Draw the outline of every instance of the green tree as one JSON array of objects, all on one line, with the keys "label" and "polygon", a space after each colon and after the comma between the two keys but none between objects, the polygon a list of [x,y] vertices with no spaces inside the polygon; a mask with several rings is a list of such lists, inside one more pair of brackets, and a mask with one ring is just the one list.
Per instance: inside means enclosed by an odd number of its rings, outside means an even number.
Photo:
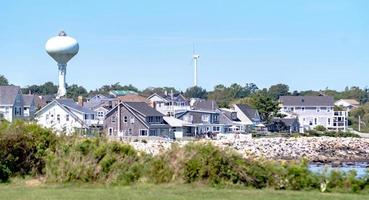
[{"label": "green tree", "polygon": [[77,100],[78,96],[84,96],[84,97],[88,95],[88,93],[87,91],[84,87],[76,85],[77,84],[74,84],[70,86],[67,86],[67,92],[66,96],[69,98],[73,98],[71,99]]},{"label": "green tree", "polygon": [[8,80],[4,75],[0,75],[0,86],[8,86],[9,84]]},{"label": "green tree", "polygon": [[263,90],[256,93],[251,97],[252,99],[253,106],[257,109],[263,121],[270,122],[274,116],[278,116],[279,110],[279,106],[277,101],[268,93],[266,89]]},{"label": "green tree", "polygon": [[190,98],[197,98],[206,99],[207,97],[207,91],[204,89],[198,86],[193,86],[195,87],[191,87],[187,89],[186,90],[184,94],[185,97]]},{"label": "green tree", "polygon": [[56,94],[58,90],[58,86],[53,84],[52,82],[45,82],[44,84],[40,85],[34,85],[28,86],[22,89],[22,91],[25,95],[26,94],[30,92],[33,94],[46,95],[51,95]]},{"label": "green tree", "polygon": [[289,90],[289,86],[284,84],[275,84],[277,85],[272,85],[269,89],[268,91],[272,98],[276,100],[279,99],[280,96],[283,96],[290,95]]}]

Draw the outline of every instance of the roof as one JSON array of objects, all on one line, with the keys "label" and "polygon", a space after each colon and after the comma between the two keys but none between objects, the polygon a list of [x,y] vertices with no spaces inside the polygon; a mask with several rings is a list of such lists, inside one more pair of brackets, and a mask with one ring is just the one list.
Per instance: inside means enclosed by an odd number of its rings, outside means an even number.
[{"label": "roof", "polygon": [[31,106],[32,103],[35,103],[35,97],[36,99],[35,95],[21,95],[23,96],[24,106]]},{"label": "roof", "polygon": [[155,93],[148,97],[147,99],[149,99],[154,96],[156,95],[161,97],[162,98],[167,101],[187,101],[187,99],[180,93],[167,93],[167,94],[160,92],[156,92],[158,93]]},{"label": "roof", "polygon": [[145,116],[164,116],[164,115],[148,105],[147,103],[143,102],[122,102],[127,105],[134,110]]},{"label": "roof", "polygon": [[81,106],[76,103],[71,99],[57,99],[54,101],[56,101],[60,104],[68,108],[69,109],[71,109],[81,113],[88,114],[92,114],[96,113],[91,110],[87,108]]},{"label": "roof", "polygon": [[344,101],[348,103],[348,104],[355,105],[360,105],[360,104],[357,100],[353,99],[341,99],[338,101]]},{"label": "roof", "polygon": [[259,115],[257,110],[253,108],[248,105],[244,104],[237,104],[234,106],[237,106],[241,111],[243,113],[252,121],[255,121],[256,118],[259,118]]},{"label": "roof", "polygon": [[[229,121],[235,122],[239,122],[241,121],[237,118],[237,114],[236,111],[230,109],[224,108],[222,108],[220,109],[222,113]],[[232,113],[236,114],[235,117],[236,117],[235,119],[233,118],[232,117]],[[222,116],[221,119],[222,121]]]},{"label": "roof", "polygon": [[178,119],[174,117],[172,117],[164,116],[163,118],[165,122],[169,124],[172,127],[180,127],[185,126],[191,124],[183,120]]},{"label": "roof", "polygon": [[334,98],[331,96],[281,96],[279,100],[283,105],[284,106],[334,106]]},{"label": "roof", "polygon": [[218,103],[217,105],[216,101],[212,100],[208,100],[204,101],[199,101],[195,102],[194,106],[193,104],[193,109],[195,110],[210,111],[214,111],[218,109]]},{"label": "roof", "polygon": [[133,91],[127,90],[113,90],[109,92],[111,93],[109,94],[111,94],[115,96],[122,96],[130,94],[136,94],[138,93]]},{"label": "roof", "polygon": [[16,97],[20,92],[20,87],[18,86],[0,86],[0,104],[3,105],[13,105],[15,101]]},{"label": "roof", "polygon": [[146,99],[146,98],[139,95],[133,94],[129,94],[127,95],[118,97],[119,100],[123,102],[144,102],[148,104],[150,103],[149,100]]},{"label": "roof", "polygon": [[83,103],[83,107],[85,107],[92,110],[93,109],[94,109],[100,106],[106,102],[112,101],[115,99],[107,97],[103,95],[97,94],[99,95],[96,95],[90,98],[89,99],[88,101]]}]

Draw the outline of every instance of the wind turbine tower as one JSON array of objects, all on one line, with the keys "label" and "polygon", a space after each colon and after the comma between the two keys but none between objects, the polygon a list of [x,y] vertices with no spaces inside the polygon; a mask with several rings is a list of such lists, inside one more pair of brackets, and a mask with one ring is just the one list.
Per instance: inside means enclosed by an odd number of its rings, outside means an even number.
[{"label": "wind turbine tower", "polygon": [[79,45],[77,41],[73,38],[68,36],[67,35],[64,31],[61,31],[58,35],[49,39],[46,43],[45,48],[47,53],[57,62],[59,74],[59,86],[56,98],[58,99],[64,96],[65,96],[66,92],[66,80],[65,82],[66,74],[66,70],[67,62],[71,59],[78,53],[79,49]]},{"label": "wind turbine tower", "polygon": [[199,55],[194,52],[196,51],[193,51],[193,56],[192,56],[194,68],[194,85],[192,86],[196,87],[197,86],[197,82],[198,74],[197,76],[198,70],[198,63]]}]

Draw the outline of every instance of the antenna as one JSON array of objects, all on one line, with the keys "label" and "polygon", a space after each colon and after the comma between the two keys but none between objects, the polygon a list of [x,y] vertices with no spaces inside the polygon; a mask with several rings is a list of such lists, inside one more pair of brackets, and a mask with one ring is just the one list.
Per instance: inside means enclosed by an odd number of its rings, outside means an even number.
[{"label": "antenna", "polygon": [[192,56],[194,68],[194,82],[193,86],[196,87],[197,85],[197,66],[199,57],[198,53],[197,55],[195,49],[195,45],[193,42],[193,54]]}]

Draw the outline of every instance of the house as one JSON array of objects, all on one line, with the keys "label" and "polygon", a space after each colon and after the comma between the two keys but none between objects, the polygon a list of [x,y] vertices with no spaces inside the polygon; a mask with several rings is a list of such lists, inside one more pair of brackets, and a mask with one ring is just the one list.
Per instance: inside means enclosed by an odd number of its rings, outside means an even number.
[{"label": "house", "polygon": [[359,107],[360,105],[360,104],[357,100],[353,99],[341,99],[339,100],[334,103],[336,105],[334,106],[342,107],[347,111],[351,111],[351,110]]},{"label": "house", "polygon": [[77,132],[80,133],[87,133],[93,130],[97,122],[95,118],[96,113],[86,108],[81,106],[76,103],[71,99],[55,99],[35,113],[35,118],[38,124],[44,127],[53,129],[60,134],[64,134],[69,135]]},{"label": "house", "polygon": [[192,136],[187,134],[190,133],[191,125],[191,123],[176,118],[171,116],[164,116],[163,118],[166,123],[170,126],[170,132],[176,140],[177,139],[178,139],[186,137],[189,137]]},{"label": "house", "polygon": [[274,118],[267,126],[268,131],[273,132],[279,132],[292,133],[296,133],[300,131],[300,125],[298,119],[299,118]]},{"label": "house", "polygon": [[91,110],[94,110],[99,107],[104,106],[109,106],[113,107],[117,104],[118,100],[116,98],[112,98],[99,94],[92,97],[85,99],[88,101],[84,102],[83,98],[79,103],[80,105]]},{"label": "house", "polygon": [[293,118],[297,117],[299,120],[300,128],[300,132],[311,129],[319,125],[326,127],[327,129],[342,130],[346,130],[348,124],[347,121],[347,111],[334,111],[334,101],[333,97],[329,96],[281,96],[279,100],[280,104],[281,113],[287,115],[286,119],[287,118]]},{"label": "house", "polygon": [[188,127],[189,127],[184,134],[187,136],[195,136],[204,135],[210,133],[219,133],[224,132],[224,125],[220,124],[219,120],[220,112],[213,111],[193,110],[188,110],[181,113],[177,113],[175,117],[188,123],[189,123]]},{"label": "house", "polygon": [[23,119],[24,107],[24,103],[22,94],[21,89],[19,86],[0,86],[0,112],[1,118],[2,118],[10,122],[14,121],[16,119]]},{"label": "house", "polygon": [[23,114],[25,119],[33,119],[35,113],[37,109],[37,107],[36,102],[38,97],[37,97],[34,95],[28,94],[30,95],[23,95],[24,109],[24,114]]},{"label": "house", "polygon": [[223,124],[224,124],[224,133],[245,133],[250,131],[249,125],[244,123],[237,117],[237,113],[235,110],[226,108],[220,108],[221,113],[220,114],[220,123]]},{"label": "house", "polygon": [[169,93],[169,95],[166,91],[165,93],[155,93],[150,96],[147,98],[151,103],[154,108],[163,114],[167,116],[175,116],[176,114],[190,109],[189,102],[182,94],[178,93],[172,93],[174,92]]},{"label": "house", "polygon": [[244,125],[255,126],[260,125],[262,121],[258,111],[248,105],[244,104],[235,104],[231,106],[231,109],[235,111],[237,113],[237,117]]},{"label": "house", "polygon": [[107,135],[113,137],[121,137],[119,138],[134,136],[151,136],[172,137],[169,133],[169,125],[165,123],[164,118],[163,120],[164,115],[148,105],[144,102],[120,102],[119,104],[109,111],[106,115],[104,122],[104,129]]}]

